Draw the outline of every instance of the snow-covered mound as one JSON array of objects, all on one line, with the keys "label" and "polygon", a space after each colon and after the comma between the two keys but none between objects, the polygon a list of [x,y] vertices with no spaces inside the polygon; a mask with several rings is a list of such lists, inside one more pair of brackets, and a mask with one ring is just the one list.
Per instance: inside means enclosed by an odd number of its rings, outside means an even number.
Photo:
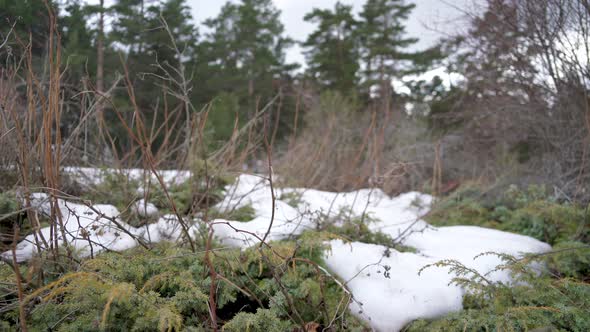
[{"label": "snow-covered mound", "polygon": [[[164,240],[177,240],[181,233],[177,218],[172,215],[164,215],[155,223],[137,228],[130,226],[121,220],[119,211],[115,206],[104,204],[88,205],[66,201],[58,198],[57,205],[61,215],[61,222],[64,226],[63,233],[58,227],[58,238],[61,245],[64,234],[67,242],[77,255],[84,257],[107,250],[119,251],[132,248],[138,245],[138,241],[151,242],[158,242]],[[45,250],[52,231],[49,227],[41,228],[38,233],[29,235],[17,245],[16,250],[17,261],[22,262],[28,260],[38,252],[37,242],[43,251]],[[51,207],[49,198],[46,194],[36,193],[32,195],[32,204],[41,214],[50,215]],[[156,214],[155,206],[149,205],[141,207],[149,214]],[[6,252],[1,255],[7,259],[12,259],[12,252]],[[134,206],[139,208],[143,201],[138,201]]]},{"label": "snow-covered mound", "polygon": [[[464,290],[456,286],[448,285],[452,277],[446,268],[431,268],[418,275],[420,268],[443,259],[454,259],[484,275],[503,262],[493,254],[473,259],[478,254],[490,251],[518,256],[524,253],[536,253],[549,251],[551,246],[529,237],[474,226],[433,227],[421,219],[432,202],[432,196],[413,192],[390,198],[379,189],[366,189],[345,193],[338,193],[292,188],[275,190],[276,201],[273,214],[271,188],[266,178],[253,175],[240,175],[234,185],[226,187],[226,198],[215,207],[221,211],[229,212],[248,205],[255,211],[254,220],[243,222],[218,219],[211,222],[217,238],[222,244],[242,248],[258,244],[268,231],[267,241],[286,239],[317,227],[318,216],[333,217],[345,212],[355,216],[365,215],[376,222],[369,223],[370,229],[388,234],[401,244],[415,248],[417,253],[400,252],[380,246],[356,242],[344,243],[339,240],[330,241],[331,250],[326,253],[325,261],[328,267],[345,282],[356,300],[351,303],[351,312],[368,321],[374,329],[381,331],[397,331],[415,318],[432,318],[461,309]],[[125,224],[119,217],[119,211],[112,205],[88,205],[58,200],[58,205],[66,231],[65,237],[81,256],[106,250],[123,250],[137,245],[137,239],[144,242],[154,242],[177,239],[182,235],[176,217],[168,215],[162,217],[155,223],[136,228]],[[17,245],[16,255],[19,261],[28,260],[38,249],[33,234]],[[50,205],[45,194],[35,194],[33,202],[41,212],[49,213]],[[489,276],[490,281],[510,281],[508,272],[496,271]],[[141,201],[134,206],[148,214],[156,215],[149,202]],[[172,173],[166,175],[168,181],[186,176]],[[47,239],[50,233],[49,227],[39,232]],[[188,232],[193,235],[199,226],[197,222]],[[10,258],[12,253],[6,252],[3,256]]]},{"label": "snow-covered mound", "polygon": [[[433,227],[421,219],[434,199],[428,195],[412,192],[391,198],[378,189],[367,189],[346,193],[335,193],[306,189],[280,189],[275,192],[276,198],[297,196],[297,208],[277,199],[274,223],[268,239],[275,240],[285,238],[316,226],[314,219],[319,211],[322,215],[334,216],[348,208],[355,216],[365,214],[379,221],[368,225],[371,230],[383,232],[398,240],[401,244],[415,248],[418,253],[404,253],[381,246],[356,242],[344,243],[339,240],[331,241],[331,249],[326,255],[326,265],[346,283],[356,300],[351,303],[352,312],[370,323],[373,328],[379,331],[397,331],[416,318],[434,318],[450,312],[461,310],[464,290],[449,284],[453,276],[449,274],[447,268],[431,268],[418,275],[418,271],[425,266],[444,259],[453,259],[485,275],[503,262],[495,255],[486,255],[473,259],[478,255],[485,252],[503,253],[517,256],[527,253],[549,252],[551,246],[530,237],[473,226]],[[245,247],[258,243],[267,231],[272,213],[270,188],[266,180],[253,176],[241,175],[219,207],[236,207],[250,204],[256,210],[256,219],[247,223],[228,221],[215,225],[216,233],[222,243]],[[489,280],[506,282],[510,280],[509,273],[504,271],[496,271],[489,276]],[[235,229],[247,231],[239,234]]]},{"label": "snow-covered mound", "polygon": [[357,242],[348,244],[336,239],[331,244],[331,253],[326,256],[326,264],[334,273],[346,281],[346,285],[354,296],[356,301],[351,302],[350,308],[355,315],[367,320],[374,329],[381,331],[398,331],[411,321],[418,318],[434,318],[453,311],[458,311],[462,309],[462,302],[463,290],[455,285],[448,285],[451,278],[446,269],[428,268],[418,275],[419,269],[437,260],[412,253],[404,253],[392,250],[384,257],[385,247]]},{"label": "snow-covered mound", "polygon": [[145,199],[141,199],[137,201],[132,205],[132,211],[136,213],[140,216],[145,218],[148,217],[152,217],[157,216],[159,211],[158,210],[156,206],[152,203],[148,202],[147,203]]}]

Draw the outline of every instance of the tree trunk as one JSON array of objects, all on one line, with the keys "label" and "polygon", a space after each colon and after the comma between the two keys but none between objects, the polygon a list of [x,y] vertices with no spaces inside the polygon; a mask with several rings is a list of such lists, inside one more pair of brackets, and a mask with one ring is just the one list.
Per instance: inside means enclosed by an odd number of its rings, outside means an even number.
[{"label": "tree trunk", "polygon": [[100,9],[98,26],[97,47],[97,62],[96,85],[96,91],[98,95],[96,105],[96,114],[98,122],[99,128],[101,128],[103,121],[103,105],[104,81],[104,0],[100,0]]}]

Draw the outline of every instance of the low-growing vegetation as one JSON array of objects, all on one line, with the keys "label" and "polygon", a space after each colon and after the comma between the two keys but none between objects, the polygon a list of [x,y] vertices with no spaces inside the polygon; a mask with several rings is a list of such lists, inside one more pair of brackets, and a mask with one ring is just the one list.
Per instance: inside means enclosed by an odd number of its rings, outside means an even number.
[{"label": "low-growing vegetation", "polygon": [[590,242],[590,206],[581,206],[577,204],[565,201],[560,202],[550,196],[543,186],[531,186],[523,190],[513,186],[503,193],[498,194],[475,186],[469,186],[459,190],[438,202],[426,217],[429,222],[439,226],[462,225],[471,225],[489,227],[530,236],[553,245],[568,241]]},{"label": "low-growing vegetation", "polygon": [[[99,0],[97,5],[78,0],[0,0],[0,331],[368,331],[374,324],[354,295],[357,279],[398,282],[391,262],[401,257],[413,263],[433,261],[417,240],[409,247],[400,240],[444,226],[477,226],[525,235],[541,249],[520,258],[497,252],[482,253],[473,259],[500,258],[503,263],[485,275],[454,257],[425,266],[422,271],[447,268],[464,291],[463,310],[435,319],[419,319],[404,327],[408,331],[590,331],[590,70],[590,10],[587,0],[484,0],[465,23],[465,32],[418,52],[419,40],[406,33],[406,24],[416,6],[406,0],[365,0],[362,9],[337,2],[333,8],[310,8],[304,20],[316,27],[302,44],[307,66],[287,62],[288,48],[296,43],[286,33],[276,0],[227,1],[216,16],[204,21],[204,31],[195,24],[187,0]],[[305,189],[342,193],[368,188],[390,196],[416,190],[434,195],[432,208],[417,195],[408,210],[392,212],[391,220],[376,220],[389,206],[360,214],[355,196],[355,207],[332,204],[328,210],[308,211]],[[328,268],[335,239],[375,252],[381,258],[355,270],[351,280],[342,280]],[[256,174],[270,194],[267,204],[226,190],[241,173]],[[397,221],[397,213],[409,218],[425,228],[400,230],[409,220]],[[493,282],[490,273],[509,270],[510,282]],[[407,201],[391,199],[393,210],[405,208]],[[235,249],[242,236],[250,247]],[[371,296],[390,293],[373,288]],[[217,236],[226,230],[236,237]],[[90,171],[87,179],[76,170]],[[413,212],[431,209],[425,216]],[[503,183],[493,187],[478,183]]]},{"label": "low-growing vegetation", "polygon": [[[171,243],[163,243],[150,250],[139,248],[119,253],[105,253],[93,259],[84,259],[76,269],[60,275],[48,275],[42,287],[28,291],[22,304],[28,313],[27,321],[31,330],[80,331],[102,330],[153,331],[206,331],[210,329],[209,290],[211,284],[210,273],[204,253],[195,253]],[[247,250],[216,248],[211,259],[215,267],[218,283],[214,302],[217,306],[218,323],[227,331],[247,330],[251,331],[324,330],[337,331],[341,330],[362,331],[367,328],[347,310],[350,294],[321,266],[321,258],[325,245],[312,234],[306,234],[296,242],[272,243],[272,248],[252,248]],[[17,325],[18,311],[13,304],[4,308],[0,315],[5,328],[9,330]],[[3,263],[0,274],[3,287],[15,284],[15,274]],[[30,276],[34,266],[23,268],[21,274]],[[16,294],[3,295],[2,301],[7,304]]]},{"label": "low-growing vegetation", "polygon": [[[21,266],[20,273],[26,285],[23,306],[31,330],[81,331],[88,330],[171,331],[206,331],[210,326],[210,303],[215,302],[219,327],[227,331],[284,331],[288,330],[365,331],[367,327],[350,313],[347,304],[352,300],[344,285],[326,270],[322,260],[327,240],[337,238],[381,245],[403,251],[414,251],[397,244],[388,235],[370,231],[369,224],[376,222],[370,215],[357,216],[348,209],[343,209],[329,217],[319,214],[317,218],[318,230],[306,232],[295,240],[278,242],[245,250],[231,249],[214,244],[210,258],[203,252],[194,253],[186,247],[171,243],[161,243],[149,250],[140,247],[120,253],[106,253],[55,269],[43,268],[43,259]],[[495,198],[495,203],[485,199],[484,190],[472,186],[458,191],[436,203],[427,219],[438,225],[479,225],[517,232],[548,241],[553,245],[553,251],[545,254],[530,255],[520,259],[500,254],[505,264],[496,268],[511,271],[514,278],[512,284],[490,283],[485,275],[481,275],[456,261],[446,260],[423,268],[429,269],[449,267],[456,276],[452,281],[468,290],[463,301],[464,310],[435,320],[416,320],[406,327],[405,331],[500,330],[527,331],[541,328],[550,331],[585,331],[590,329],[590,246],[588,242],[587,210],[574,204],[555,202],[539,186],[521,190],[514,188]],[[1,283],[6,291],[0,300],[5,306],[0,312],[3,328],[9,330],[18,325],[19,315],[15,275],[9,265],[3,263],[0,269]],[[253,218],[253,207],[246,205],[224,217],[245,221]],[[210,300],[211,273],[207,259],[214,265],[217,283],[214,301]],[[495,253],[481,253],[485,255],[500,255]]]},{"label": "low-growing vegetation", "polygon": [[[452,281],[471,290],[463,299],[464,310],[435,320],[419,320],[409,325],[405,330],[410,331],[584,331],[590,330],[590,229],[588,208],[567,202],[559,202],[549,196],[543,186],[532,186],[525,190],[520,190],[513,185],[506,193],[494,196],[476,186],[461,189],[438,203],[426,218],[435,225],[472,225],[489,227],[518,233],[534,237],[552,244],[554,250],[545,254],[529,255],[522,259],[506,256],[501,256],[506,263],[496,268],[511,271],[514,278],[512,284],[490,283],[485,276],[479,275],[456,261],[442,261],[430,268],[450,267],[457,277]],[[484,253],[488,255],[498,255],[495,253]]]},{"label": "low-growing vegetation", "polygon": [[355,215],[350,208],[343,208],[333,215],[327,215],[323,213],[319,213],[316,220],[317,226],[317,230],[329,234],[334,238],[338,238],[348,242],[360,242],[379,245],[405,252],[415,252],[414,248],[402,245],[389,235],[377,230],[378,231],[370,230],[370,225],[379,222],[369,214]]}]

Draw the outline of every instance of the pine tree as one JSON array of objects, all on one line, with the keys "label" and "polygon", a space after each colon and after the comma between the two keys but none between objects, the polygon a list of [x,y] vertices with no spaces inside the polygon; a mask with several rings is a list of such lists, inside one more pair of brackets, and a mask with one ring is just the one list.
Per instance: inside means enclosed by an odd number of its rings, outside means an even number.
[{"label": "pine tree", "polygon": [[[68,73],[70,77],[74,77],[78,80],[85,76],[86,64],[94,64],[96,59],[92,44],[94,36],[91,30],[86,23],[89,18],[87,7],[82,4],[81,0],[67,0],[64,5],[65,10],[60,18],[60,24],[62,27],[62,49],[68,64]],[[90,70],[93,66],[88,66]]]},{"label": "pine tree", "polygon": [[290,39],[284,37],[284,27],[280,20],[280,11],[273,5],[272,0],[242,0],[241,4],[238,8],[239,15],[237,40],[240,51],[240,56],[243,67],[243,71],[248,79],[248,93],[250,96],[254,95],[255,89],[255,84],[262,84],[266,86],[266,90],[271,87],[268,84],[273,75],[279,75],[286,69],[284,65],[285,59],[285,50],[291,43]]},{"label": "pine tree", "polygon": [[[167,62],[172,65],[177,65],[180,63],[186,63],[188,59],[193,57],[198,41],[198,29],[191,23],[192,16],[185,0],[167,0],[159,6],[151,6],[147,8],[146,23],[146,27],[149,31],[142,40],[142,50],[146,56],[153,59],[157,58],[158,62]],[[178,55],[175,48],[184,55],[184,59],[179,59]]]},{"label": "pine tree", "polygon": [[308,65],[308,72],[323,86],[329,89],[337,90],[345,94],[354,91],[357,81],[357,73],[359,69],[358,50],[355,30],[358,23],[354,18],[352,12],[352,7],[337,2],[333,10],[327,10],[315,9],[304,17],[305,21],[312,22],[318,25],[315,31],[309,35],[303,46],[309,49],[306,53]]},{"label": "pine tree", "polygon": [[[14,29],[13,33],[26,45],[29,41],[29,33],[31,38],[31,52],[34,57],[42,57],[48,46],[47,42],[49,38],[50,21],[49,16],[48,9],[43,1],[4,0],[0,0],[0,21],[3,28],[0,37],[2,40],[14,24]],[[11,53],[19,57],[21,49],[24,53],[24,49],[20,44],[16,42],[16,38],[9,39],[9,45],[14,46]],[[56,16],[59,12],[57,4],[51,0],[47,0],[49,7]],[[6,53],[6,49],[0,51]]]},{"label": "pine tree", "polygon": [[197,51],[197,65],[196,76],[204,79],[195,91],[194,98],[201,104],[216,100],[208,117],[216,123],[223,123],[222,128],[217,128],[215,136],[219,138],[222,132],[232,132],[236,115],[239,119],[239,125],[243,124],[280,92],[284,93],[274,106],[277,113],[271,115],[271,122],[283,127],[292,123],[289,118],[293,116],[295,102],[285,95],[290,83],[291,73],[297,65],[287,64],[285,58],[287,48],[294,42],[284,34],[284,27],[280,20],[280,13],[271,0],[242,0],[238,2],[228,2],[223,6],[219,15],[204,22],[210,32],[199,45]]},{"label": "pine tree", "polygon": [[239,90],[240,86],[238,70],[239,56],[237,28],[236,27],[238,19],[238,6],[228,2],[222,8],[217,17],[206,20],[205,25],[211,32],[207,34],[206,39],[199,46],[198,57],[197,62],[199,67],[198,76],[207,78],[207,84],[204,85],[210,90],[204,101],[208,102],[214,94],[215,91],[235,92]]},{"label": "pine tree", "polygon": [[364,77],[364,85],[370,95],[372,87],[377,86],[379,98],[383,101],[387,101],[391,96],[391,78],[401,77],[413,60],[417,60],[421,55],[404,51],[409,47],[417,43],[419,39],[407,37],[404,23],[408,18],[416,4],[407,4],[405,0],[367,0],[360,15],[362,20],[358,31],[361,47]]},{"label": "pine tree", "polygon": [[148,57],[157,61],[156,70],[156,78],[165,77],[163,84],[169,84],[166,94],[170,97],[169,104],[176,105],[182,110],[183,115],[185,151],[190,147],[191,127],[191,108],[190,93],[192,86],[192,76],[189,69],[190,60],[194,59],[196,46],[198,42],[198,32],[195,26],[191,23],[192,17],[185,0],[167,0],[158,7],[152,5],[148,10],[149,14],[147,22],[150,32],[146,37],[144,42],[145,52]]},{"label": "pine tree", "polygon": [[113,12],[113,8],[105,6],[105,0],[100,0],[98,4],[94,5],[87,5],[83,7],[84,18],[96,18],[96,25],[93,31],[94,33],[94,39],[95,53],[92,58],[96,59],[94,83],[94,88],[96,92],[95,116],[97,123],[97,127],[102,136],[102,129],[105,125],[104,119],[105,99],[110,97],[105,95],[105,54],[108,48],[107,36],[105,32],[105,17]]},{"label": "pine tree", "polygon": [[227,3],[216,18],[209,20],[205,23],[212,32],[207,37],[206,46],[207,60],[222,71],[226,86],[232,86],[232,90],[241,94],[245,91],[248,97],[256,97],[260,95],[267,95],[272,89],[272,83],[273,79],[286,73],[294,67],[285,63],[285,56],[286,48],[291,45],[292,41],[284,36],[284,25],[279,21],[280,11],[275,8],[271,0],[244,0],[238,4]]},{"label": "pine tree", "polygon": [[112,28],[111,36],[113,40],[125,47],[130,55],[137,54],[142,54],[144,45],[143,40],[148,31],[147,26],[147,17],[146,13],[153,0],[116,0],[112,7],[112,11],[115,17]]},{"label": "pine tree", "polygon": [[96,85],[96,89],[99,95],[97,101],[97,109],[96,113],[97,115],[100,128],[102,127],[104,120],[104,109],[103,105],[102,94],[104,94],[104,55],[105,47],[104,42],[105,36],[104,25],[105,11],[104,0],[100,0],[98,11],[99,19],[98,23],[97,44],[97,66]]}]

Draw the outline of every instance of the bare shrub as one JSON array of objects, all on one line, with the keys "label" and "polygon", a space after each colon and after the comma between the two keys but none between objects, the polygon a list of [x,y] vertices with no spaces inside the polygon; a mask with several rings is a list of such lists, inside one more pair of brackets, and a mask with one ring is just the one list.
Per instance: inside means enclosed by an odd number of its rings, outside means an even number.
[{"label": "bare shrub", "polygon": [[355,97],[346,97],[334,92],[328,92],[312,100],[304,115],[304,126],[293,140],[286,151],[279,156],[276,165],[280,174],[285,175],[285,181],[292,185],[336,191],[343,191],[369,187],[379,187],[390,194],[395,194],[417,187],[421,187],[429,181],[434,152],[425,123],[419,119],[404,114],[394,121],[383,111],[359,111]]},{"label": "bare shrub", "polygon": [[588,93],[590,60],[588,30],[590,23],[590,12],[585,1],[543,0],[488,0],[485,13],[471,13],[471,27],[468,33],[457,38],[460,46],[457,50],[455,68],[465,76],[465,83],[446,100],[449,108],[432,114],[433,127],[441,132],[446,152],[445,161],[459,173],[468,174],[460,168],[473,168],[472,177],[482,176],[494,181],[502,177],[517,184],[548,183],[562,199],[573,201],[589,201],[590,193],[585,189],[590,182],[587,150],[590,144],[589,107]]}]

